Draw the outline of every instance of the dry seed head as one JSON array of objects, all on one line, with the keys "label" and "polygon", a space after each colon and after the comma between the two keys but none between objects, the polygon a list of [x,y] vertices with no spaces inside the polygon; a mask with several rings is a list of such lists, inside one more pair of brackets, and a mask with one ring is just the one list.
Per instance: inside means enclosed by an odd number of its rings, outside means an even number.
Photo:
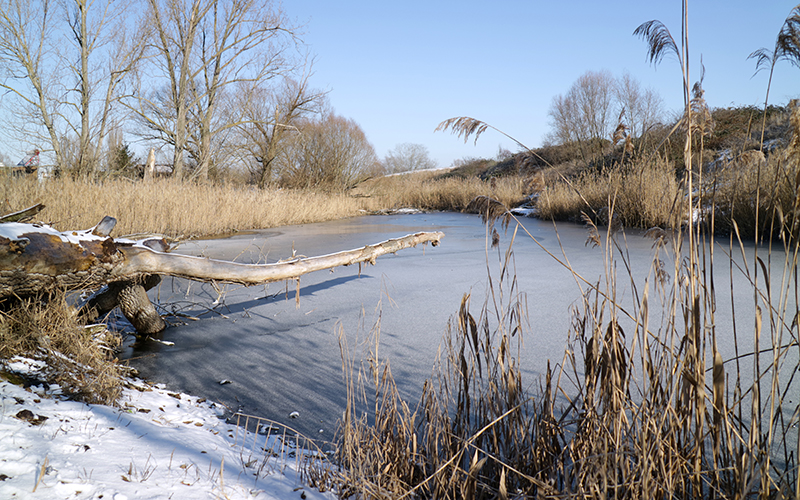
[{"label": "dry seed head", "polygon": [[650,238],[654,240],[653,247],[657,246],[661,246],[665,244],[667,235],[667,232],[663,229],[659,227],[652,227],[645,232],[644,237]]},{"label": "dry seed head", "polygon": [[465,144],[470,136],[474,134],[474,140],[476,144],[481,134],[487,130],[488,126],[485,122],[469,117],[454,117],[442,122],[436,127],[435,131],[441,131],[445,132],[449,129],[459,137],[463,137]]},{"label": "dry seed head", "polygon": [[481,195],[474,198],[467,206],[465,211],[480,213],[482,218],[483,222],[493,225],[499,218],[504,228],[508,226],[513,217],[506,206],[502,203],[490,197]]},{"label": "dry seed head", "polygon": [[672,53],[680,60],[680,54],[676,42],[664,24],[657,20],[652,20],[642,24],[635,30],[633,34],[640,37],[645,40],[648,46],[648,58],[652,64],[657,65],[667,53]]},{"label": "dry seed head", "polygon": [[588,230],[589,234],[585,243],[585,246],[589,246],[591,243],[592,248],[599,247],[601,243],[597,227],[591,219],[586,213],[582,211],[581,214],[581,218],[585,224]]}]

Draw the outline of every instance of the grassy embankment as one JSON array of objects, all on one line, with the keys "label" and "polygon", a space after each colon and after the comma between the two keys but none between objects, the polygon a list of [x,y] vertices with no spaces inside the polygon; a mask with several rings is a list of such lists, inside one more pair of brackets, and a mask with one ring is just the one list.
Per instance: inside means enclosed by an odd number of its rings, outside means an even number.
[{"label": "grassy embankment", "polygon": [[113,234],[158,233],[174,238],[210,236],[245,230],[324,221],[406,207],[436,210],[463,210],[476,195],[491,195],[512,205],[523,198],[523,183],[515,178],[505,179],[493,186],[478,179],[441,178],[441,173],[417,173],[366,181],[350,192],[332,192],[280,189],[259,190],[248,186],[201,185],[160,178],[152,183],[134,182],[126,179],[89,181],[59,178],[40,183],[30,178],[5,178],[0,185],[0,195],[5,202],[4,213],[15,211],[39,202],[47,206],[37,217],[61,230],[82,229],[94,226],[107,214],[119,220]]},{"label": "grassy embankment", "polygon": [[[786,217],[785,224],[790,222],[797,183],[798,163],[791,153],[793,136],[792,108],[770,107],[765,134],[766,156],[759,152],[761,129],[752,125],[759,120],[763,113],[753,108],[718,109],[710,112],[716,126],[694,153],[697,164],[694,174],[696,191],[695,208],[704,215],[703,222],[719,234],[732,232],[735,220],[742,237],[753,237],[757,218],[760,234],[778,235],[774,222],[779,213]],[[666,136],[666,130],[652,132],[652,137],[639,139],[637,153],[623,156],[621,147],[608,150],[608,154],[580,168],[574,168],[568,184],[558,176],[550,175],[537,203],[538,215],[544,219],[582,221],[584,213],[596,222],[607,224],[606,214],[612,205],[618,221],[626,227],[675,229],[688,222],[686,187],[683,183],[681,140]],[[664,144],[658,151],[642,149],[647,144]]]}]

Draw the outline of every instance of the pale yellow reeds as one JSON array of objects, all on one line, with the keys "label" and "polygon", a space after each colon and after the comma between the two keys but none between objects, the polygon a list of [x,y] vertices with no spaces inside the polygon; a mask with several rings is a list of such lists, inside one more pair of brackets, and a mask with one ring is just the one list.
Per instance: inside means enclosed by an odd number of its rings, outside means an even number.
[{"label": "pale yellow reeds", "polygon": [[479,195],[491,195],[509,204],[522,200],[525,183],[519,178],[502,179],[494,184],[477,179],[439,178],[441,174],[421,173],[382,178],[369,181],[349,192],[328,192],[312,190],[270,189],[262,190],[249,186],[198,184],[167,179],[146,182],[117,179],[91,181],[60,178],[38,182],[32,177],[14,178],[0,175],[0,196],[3,206],[0,212],[7,213],[41,202],[47,207],[37,217],[61,230],[82,229],[94,226],[107,214],[118,220],[114,234],[158,233],[173,237],[183,237],[217,235],[238,231],[331,220],[391,209],[408,207],[435,210],[463,210],[472,198]]},{"label": "pale yellow reeds", "polygon": [[[798,380],[790,375],[797,370],[796,304],[786,308],[788,296],[797,294],[791,278],[773,286],[774,297],[765,292],[753,270],[742,269],[750,285],[739,294],[760,296],[755,328],[751,317],[730,318],[744,334],[733,336],[737,357],[724,360],[717,346],[715,303],[713,275],[687,265],[685,252],[705,252],[700,244],[686,249],[682,234],[661,232],[654,248],[651,274],[643,284],[621,270],[628,253],[609,230],[603,237],[590,220],[607,273],[594,284],[575,274],[584,296],[574,308],[572,326],[562,361],[554,359],[537,386],[521,377],[518,348],[539,312],[526,308],[524,294],[516,289],[511,246],[506,253],[500,278],[488,277],[489,291],[478,316],[471,313],[470,296],[466,294],[443,341],[440,358],[416,408],[408,406],[399,398],[386,361],[376,359],[377,345],[369,351],[360,376],[356,364],[343,348],[343,361],[350,399],[340,442],[341,487],[349,498],[563,498],[796,498],[800,492],[797,471]],[[367,393],[376,410],[370,423],[356,418],[355,403]],[[505,221],[506,215],[494,202],[482,203],[489,224]],[[788,277],[795,274],[800,243],[796,239],[784,247],[795,257],[785,262]],[[772,346],[757,354],[752,351],[762,337]],[[632,304],[617,302],[617,297],[633,292]],[[692,280],[702,285],[700,293],[691,293]]]},{"label": "pale yellow reeds", "polygon": [[579,221],[582,211],[603,225],[607,223],[607,216],[602,216],[612,207],[620,222],[627,227],[642,227],[647,228],[656,226],[668,228],[677,227],[686,219],[679,184],[675,177],[674,168],[666,162],[656,159],[607,169],[603,172],[587,171],[573,179],[571,186],[559,181],[550,182],[538,198],[537,209],[540,217],[546,219]]},{"label": "pale yellow reeds", "polygon": [[19,179],[5,178],[0,185],[0,194],[5,202],[5,212],[42,201],[47,207],[38,217],[62,230],[92,227],[108,214],[118,220],[115,235],[150,232],[174,236],[208,235],[221,234],[233,231],[321,221],[358,215],[365,206],[364,201],[342,194],[328,194],[309,191],[283,190],[259,190],[254,188],[184,183],[170,179],[162,179],[149,183],[120,180],[99,180],[95,182],[62,178],[38,182],[30,178]]},{"label": "pale yellow reeds", "polygon": [[515,176],[497,178],[494,182],[481,180],[475,177],[471,178],[451,177],[434,172],[420,173],[379,178],[367,182],[358,188],[357,192],[378,200],[388,208],[411,207],[430,210],[446,210],[459,211],[464,210],[475,197],[483,195],[492,197],[510,206],[514,206],[523,200],[529,189],[530,180]]}]

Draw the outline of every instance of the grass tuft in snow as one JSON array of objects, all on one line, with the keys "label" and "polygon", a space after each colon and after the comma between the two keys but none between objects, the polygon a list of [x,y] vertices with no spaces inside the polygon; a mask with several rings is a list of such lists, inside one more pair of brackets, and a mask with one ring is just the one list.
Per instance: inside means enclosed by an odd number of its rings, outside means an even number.
[{"label": "grass tuft in snow", "polygon": [[116,361],[113,350],[119,343],[119,338],[101,325],[85,325],[77,315],[75,309],[68,304],[64,293],[57,292],[50,295],[5,302],[0,313],[0,360],[20,356],[44,361],[47,369],[39,375],[46,378],[45,382],[58,384],[64,392],[80,400],[91,403],[113,404],[120,395],[122,367]]}]

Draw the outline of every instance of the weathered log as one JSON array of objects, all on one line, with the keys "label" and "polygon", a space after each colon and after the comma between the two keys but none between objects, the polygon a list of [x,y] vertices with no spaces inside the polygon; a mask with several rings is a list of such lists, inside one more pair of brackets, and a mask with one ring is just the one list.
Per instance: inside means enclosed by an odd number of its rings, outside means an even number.
[{"label": "weathered log", "polygon": [[165,326],[146,297],[144,286],[152,275],[167,275],[197,280],[251,285],[293,279],[314,271],[364,262],[374,264],[377,257],[424,243],[436,246],[444,235],[440,232],[421,232],[352,250],[317,257],[301,258],[270,264],[245,264],[167,253],[168,245],[161,239],[134,241],[121,239],[115,240],[108,235],[116,221],[107,217],[96,227],[83,231],[59,232],[46,225],[11,223],[0,224],[0,299],[16,296],[27,296],[59,288],[67,290],[95,290],[108,284],[108,288],[93,305],[99,310],[107,310],[115,302],[140,333],[155,333]]},{"label": "weathered log", "polygon": [[11,222],[20,222],[31,218],[45,208],[45,206],[42,202],[22,210],[12,213],[4,215],[0,219],[0,223]]},{"label": "weathered log", "polygon": [[120,247],[120,252],[124,255],[124,259],[113,272],[117,275],[131,276],[155,273],[203,281],[214,281],[247,285],[254,285],[297,278],[310,272],[365,262],[373,265],[379,256],[391,253],[423,243],[430,243],[435,247],[444,235],[440,232],[420,232],[356,249],[322,256],[306,258],[298,258],[271,264],[243,264],[204,258],[156,252],[142,246]]}]

